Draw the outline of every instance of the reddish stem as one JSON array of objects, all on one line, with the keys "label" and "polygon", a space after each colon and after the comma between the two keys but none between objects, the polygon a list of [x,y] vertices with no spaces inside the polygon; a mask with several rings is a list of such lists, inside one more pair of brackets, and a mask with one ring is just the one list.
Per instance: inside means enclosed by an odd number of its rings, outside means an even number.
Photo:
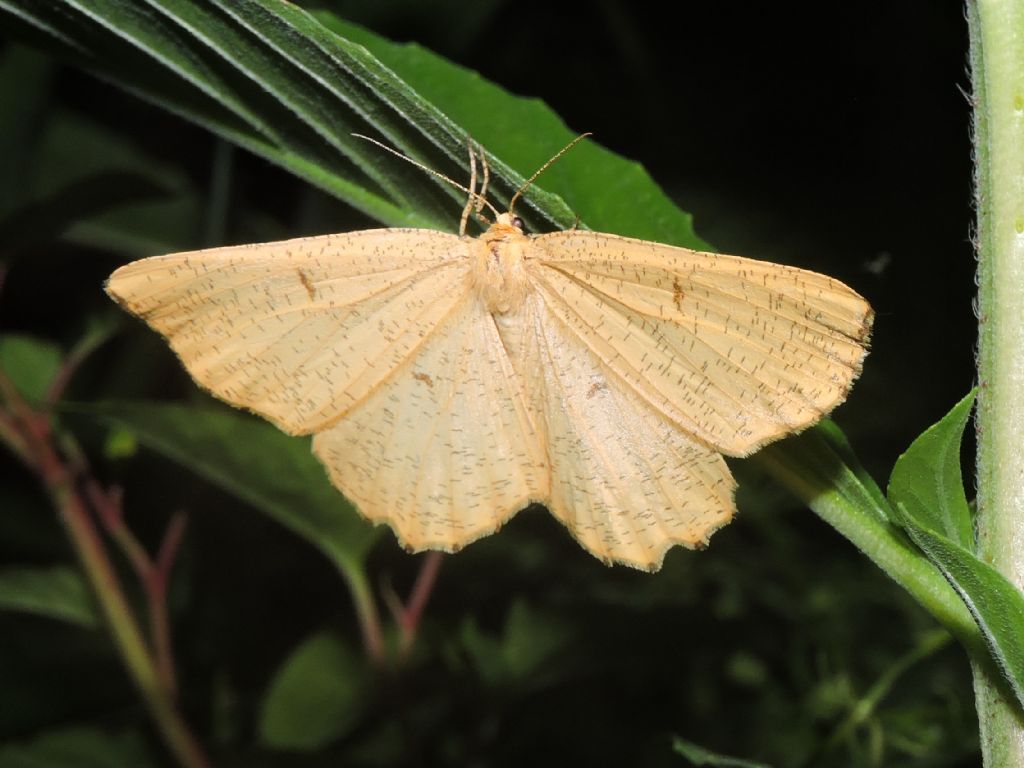
[{"label": "reddish stem", "polygon": [[401,631],[400,653],[403,657],[407,655],[413,646],[426,607],[437,581],[438,574],[443,560],[443,552],[431,551],[424,556],[420,569],[406,605],[398,615]]},{"label": "reddish stem", "polygon": [[404,618],[406,629],[414,630],[418,627],[436,582],[443,559],[444,553],[437,551],[431,551],[426,554],[422,562],[420,571],[415,582],[406,606]]},{"label": "reddish stem", "polygon": [[[59,513],[93,589],[124,662],[168,746],[180,763],[189,768],[206,768],[209,763],[202,749],[175,708],[173,701],[173,667],[169,666],[170,646],[164,597],[170,567],[180,542],[183,524],[173,519],[161,550],[159,567],[154,567],[145,552],[124,525],[119,496],[114,490],[106,494],[87,472],[78,447],[69,441],[65,457],[58,450],[48,415],[33,410],[23,399],[4,372],[0,370],[0,402],[4,407],[0,414],[0,437],[9,443],[37,474]],[[147,593],[151,604],[151,621],[156,621],[156,646],[167,649],[157,657],[147,648],[135,616],[104,546],[103,539],[89,512],[90,502],[96,515],[125,549],[137,572],[146,574]]]},{"label": "reddish stem", "polygon": [[84,483],[88,497],[104,527],[128,559],[146,596],[149,613],[150,641],[159,678],[172,698],[176,697],[177,690],[169,616],[166,594],[175,557],[180,547],[187,520],[183,513],[176,513],[169,522],[155,562],[125,523],[120,489],[113,487],[104,491],[93,478],[87,478]]},{"label": "reddish stem", "polygon": [[11,414],[0,409],[0,440],[10,448],[30,469],[33,465],[33,457],[28,443],[24,438]]},{"label": "reddish stem", "polygon": [[150,626],[158,675],[167,687],[172,697],[176,697],[177,691],[167,596],[170,575],[186,529],[187,517],[184,512],[176,512],[167,526],[154,566],[149,570],[149,578],[145,581],[150,608]]},{"label": "reddish stem", "polygon": [[74,374],[84,360],[84,356],[70,355],[63,362],[47,389],[43,401],[47,410],[52,410],[61,397]]},{"label": "reddish stem", "polygon": [[151,559],[143,546],[124,523],[120,492],[116,489],[104,490],[92,476],[85,476],[82,482],[88,499],[102,525],[129,561],[140,583],[145,587],[153,567]]}]

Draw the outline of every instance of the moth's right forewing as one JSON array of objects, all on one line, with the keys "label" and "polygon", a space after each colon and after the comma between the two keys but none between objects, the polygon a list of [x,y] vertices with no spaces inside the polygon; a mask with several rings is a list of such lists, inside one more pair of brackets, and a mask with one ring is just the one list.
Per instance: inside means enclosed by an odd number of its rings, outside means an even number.
[{"label": "moth's right forewing", "polygon": [[537,285],[561,323],[630,388],[696,438],[726,453],[741,456],[772,440],[810,425],[844,400],[866,354],[872,314],[867,302],[847,286],[826,276],[791,267],[590,232],[562,232],[535,237],[540,256],[533,271]]},{"label": "moth's right forewing", "polygon": [[107,293],[165,337],[195,380],[217,397],[264,416],[289,433],[309,433],[326,427],[364,398],[414,354],[469,290],[466,243],[456,236],[428,230],[384,229],[166,255],[134,262],[118,269],[107,282]]}]

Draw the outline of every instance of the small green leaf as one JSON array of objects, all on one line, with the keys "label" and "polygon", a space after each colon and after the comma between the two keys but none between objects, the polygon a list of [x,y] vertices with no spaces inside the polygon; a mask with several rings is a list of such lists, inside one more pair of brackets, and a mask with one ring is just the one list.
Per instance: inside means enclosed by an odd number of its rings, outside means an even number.
[{"label": "small green leaf", "polygon": [[506,677],[501,645],[498,639],[484,632],[475,618],[471,616],[465,619],[460,629],[460,641],[480,678],[489,685],[496,685],[502,682]]},{"label": "small green leaf", "polygon": [[139,734],[132,732],[115,734],[97,729],[81,727],[50,731],[36,736],[30,741],[8,744],[0,747],[0,765],[4,768],[123,768],[128,765],[134,768],[147,768],[158,765],[149,753],[144,739]]},{"label": "small green leaf", "polygon": [[973,525],[962,482],[960,463],[960,442],[976,394],[972,391],[941,420],[915,440],[894,468],[888,490],[891,503],[897,519],[913,541],[943,575],[965,604],[979,628],[990,652],[1020,703],[1024,706],[1024,595],[1000,573],[975,555]]},{"label": "small green leaf", "polygon": [[675,735],[672,746],[673,751],[687,759],[693,766],[711,766],[721,768],[771,768],[767,764],[736,758],[715,753]]},{"label": "small green leaf", "polygon": [[135,431],[125,427],[114,427],[108,433],[104,441],[103,452],[106,458],[110,460],[116,460],[130,458],[136,455],[138,451],[138,441]]},{"label": "small green leaf", "polygon": [[508,612],[501,638],[495,638],[481,631],[475,620],[469,619],[462,626],[461,639],[481,678],[490,685],[514,685],[530,688],[540,687],[546,682],[544,672],[546,667],[570,642],[570,630],[554,616],[541,614],[526,601],[520,599],[513,603]]},{"label": "small green leaf", "polygon": [[968,550],[973,552],[975,542],[973,524],[963,485],[961,470],[960,449],[963,432],[971,411],[975,395],[973,390],[955,406],[944,418],[921,434],[896,462],[889,482],[888,495],[893,505],[901,504],[920,526],[942,536]]},{"label": "small green leaf", "polygon": [[366,693],[364,665],[343,640],[333,633],[324,631],[311,636],[298,647],[281,666],[270,685],[264,701],[260,721],[260,740],[267,746],[278,749],[302,751],[317,750],[346,734],[354,725],[364,708]]},{"label": "small green leaf", "polygon": [[0,570],[0,609],[25,612],[72,623],[88,628],[95,628],[100,624],[92,596],[86,583],[75,569],[63,565],[47,568],[23,567]]},{"label": "small green leaf", "polygon": [[60,348],[56,345],[40,339],[20,334],[9,334],[0,336],[0,368],[5,372],[21,395],[33,404],[41,402],[60,368],[62,357]]},{"label": "small green leaf", "polygon": [[566,646],[569,638],[567,628],[553,617],[541,615],[524,600],[518,600],[511,606],[506,620],[502,651],[506,668],[511,676],[525,678],[537,672],[547,662]]},{"label": "small green leaf", "polygon": [[961,598],[974,618],[984,637],[991,653],[1021,705],[1024,706],[1024,595],[1000,573],[962,546],[925,526],[901,503],[895,503],[895,509],[900,521],[912,539],[942,573]]},{"label": "small green leaf", "polygon": [[241,413],[210,406],[197,407],[149,402],[109,402],[73,408],[78,412],[94,417],[109,425],[133,431],[142,445],[188,468],[224,490],[244,500],[311,542],[345,571],[359,563],[375,539],[379,530],[367,523],[330,483],[322,466],[311,453],[308,438],[289,437],[271,425]]}]

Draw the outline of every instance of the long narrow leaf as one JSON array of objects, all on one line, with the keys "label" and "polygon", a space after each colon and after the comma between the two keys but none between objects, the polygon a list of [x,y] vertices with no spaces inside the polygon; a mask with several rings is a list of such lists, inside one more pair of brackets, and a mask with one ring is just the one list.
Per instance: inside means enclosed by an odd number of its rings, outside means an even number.
[{"label": "long narrow leaf", "polygon": [[994,658],[1019,702],[1024,706],[1024,595],[998,571],[975,555],[973,525],[963,486],[960,462],[960,444],[976,393],[971,392],[937,423],[918,437],[896,463],[889,486],[889,496],[899,521],[910,536],[957,592],[974,618]]},{"label": "long narrow leaf", "polygon": [[88,586],[77,571],[69,567],[57,566],[46,568],[32,567],[10,568],[0,571],[0,610],[24,612],[72,623],[90,629],[98,627],[100,622]]},{"label": "long narrow leaf", "polygon": [[999,572],[966,549],[945,537],[921,525],[904,504],[898,503],[896,508],[907,531],[915,542],[943,574],[960,596],[980,628],[992,654],[1019,703],[1024,708],[1024,595]]},{"label": "long narrow leaf", "polygon": [[[454,229],[465,194],[351,136],[351,131],[377,136],[459,182],[468,180],[467,144],[471,135],[489,149],[493,201],[507,201],[524,177],[575,135],[548,108],[535,100],[519,98],[421,48],[396,45],[322,12],[317,19],[284,0],[247,0],[211,3],[194,0],[151,0],[147,2],[64,0],[49,4],[0,0],[0,12],[15,20],[25,39],[42,40],[68,59],[284,167],[387,224]],[[640,167],[592,144],[583,144],[551,169],[532,189],[519,212],[535,230],[571,226],[579,214],[581,226],[699,247],[688,216],[673,205]],[[542,188],[549,183],[570,199],[571,207]],[[421,94],[407,83],[412,80],[430,93]]]}]

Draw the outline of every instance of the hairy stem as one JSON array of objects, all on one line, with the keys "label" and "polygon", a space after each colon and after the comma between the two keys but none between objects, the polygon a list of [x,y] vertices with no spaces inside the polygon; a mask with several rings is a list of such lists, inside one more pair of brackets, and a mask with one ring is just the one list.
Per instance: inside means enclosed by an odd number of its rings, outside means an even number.
[{"label": "hairy stem", "polygon": [[[1024,0],[969,0],[967,4],[974,107],[975,184],[977,219],[979,341],[978,346],[979,384],[977,420],[978,454],[977,479],[978,554],[1019,587],[1024,587]],[[1024,768],[1024,720],[1017,704],[988,672],[975,666],[975,691],[985,766]]]}]

